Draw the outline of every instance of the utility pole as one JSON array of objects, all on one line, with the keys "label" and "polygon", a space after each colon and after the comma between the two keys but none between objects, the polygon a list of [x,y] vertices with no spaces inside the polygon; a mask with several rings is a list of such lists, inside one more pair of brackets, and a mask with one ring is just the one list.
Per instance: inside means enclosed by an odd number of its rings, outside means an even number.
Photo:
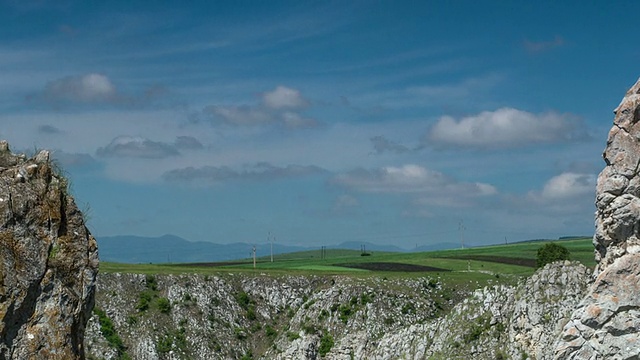
[{"label": "utility pole", "polygon": [[459,228],[460,236],[461,246],[463,250],[464,248],[464,232],[465,228],[463,222],[463,220],[461,220],[459,224]]},{"label": "utility pole", "polygon": [[270,241],[270,245],[271,251],[270,250],[271,256],[271,262],[275,261],[273,259],[273,237],[272,237],[270,232],[269,231],[268,237],[268,241]]},{"label": "utility pole", "polygon": [[252,249],[253,255],[253,268],[256,269],[256,246],[254,245]]}]

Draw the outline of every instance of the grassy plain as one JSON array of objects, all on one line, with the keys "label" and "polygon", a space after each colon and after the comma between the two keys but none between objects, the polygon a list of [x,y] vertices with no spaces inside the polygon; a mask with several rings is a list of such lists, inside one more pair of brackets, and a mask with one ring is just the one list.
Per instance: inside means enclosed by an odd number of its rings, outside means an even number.
[{"label": "grassy plain", "polygon": [[[275,255],[272,263],[270,257],[258,258],[255,270],[251,259],[226,262],[203,264],[125,264],[102,262],[100,266],[100,272],[118,272],[164,274],[169,273],[195,273],[208,274],[242,272],[278,275],[289,274],[342,275],[362,277],[378,276],[388,278],[434,276],[451,285],[474,284],[478,286],[500,283],[512,283],[520,278],[531,275],[535,270],[535,260],[538,248],[550,241],[530,241],[510,244],[427,252],[400,253],[394,252],[373,252],[368,256],[361,256],[360,251],[351,250],[327,249],[323,258],[320,250]],[[595,266],[592,242],[590,238],[577,238],[573,239],[553,241],[571,250],[571,260],[577,260],[589,267]],[[393,268],[393,264],[406,264],[436,268],[440,270],[411,272],[401,271],[388,271],[389,267]],[[364,270],[356,267],[364,263],[386,264],[385,269]]]}]

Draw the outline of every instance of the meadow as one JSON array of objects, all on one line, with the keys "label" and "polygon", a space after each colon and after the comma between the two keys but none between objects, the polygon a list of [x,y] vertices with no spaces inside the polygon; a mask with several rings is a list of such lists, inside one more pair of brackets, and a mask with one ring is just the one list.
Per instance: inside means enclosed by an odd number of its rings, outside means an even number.
[{"label": "meadow", "polygon": [[[361,251],[336,249],[317,250],[275,255],[272,262],[270,256],[257,258],[254,269],[253,259],[241,259],[229,262],[186,264],[127,264],[100,262],[100,272],[118,272],[160,274],[173,273],[193,273],[210,274],[236,272],[253,272],[275,276],[289,274],[312,275],[339,275],[361,277],[382,277],[386,278],[405,277],[435,277],[450,285],[468,285],[464,288],[483,286],[494,284],[512,284],[524,277],[531,275],[535,270],[537,250],[549,241],[530,241],[510,244],[426,252],[401,253],[397,252],[373,252],[363,257]],[[567,248],[571,254],[571,260],[579,261],[588,267],[593,268],[595,263],[591,238],[576,238],[552,241]]]}]

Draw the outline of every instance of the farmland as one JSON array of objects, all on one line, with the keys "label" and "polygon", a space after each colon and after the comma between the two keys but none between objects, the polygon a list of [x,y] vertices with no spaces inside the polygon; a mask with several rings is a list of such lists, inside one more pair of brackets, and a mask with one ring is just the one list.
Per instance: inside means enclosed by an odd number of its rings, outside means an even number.
[{"label": "farmland", "polygon": [[[407,277],[435,276],[452,285],[459,284],[475,284],[474,287],[498,283],[512,283],[523,277],[531,275],[535,270],[535,261],[538,248],[550,241],[530,241],[510,244],[426,252],[401,253],[397,252],[374,252],[362,257],[361,251],[337,249],[325,249],[324,253],[318,250],[275,255],[272,262],[270,257],[257,258],[254,269],[253,259],[242,259],[226,262],[182,264],[135,264],[101,263],[100,268],[101,272],[149,273],[156,274],[177,273],[190,273],[213,274],[223,272],[256,272],[275,275],[290,274],[343,275],[362,277],[379,276],[388,278]],[[553,241],[571,250],[571,260],[579,261],[589,267],[595,266],[592,243],[590,238],[577,238],[575,239]]]}]

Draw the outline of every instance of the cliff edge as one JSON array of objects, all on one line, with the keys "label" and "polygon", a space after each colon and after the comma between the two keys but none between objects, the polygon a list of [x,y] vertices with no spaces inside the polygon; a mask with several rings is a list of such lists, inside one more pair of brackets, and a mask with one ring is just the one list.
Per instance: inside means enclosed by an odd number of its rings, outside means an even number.
[{"label": "cliff edge", "polygon": [[640,280],[640,125],[640,79],[626,94],[619,106],[614,111],[615,116],[603,156],[606,165],[598,178],[596,193],[596,210],[594,244],[597,264],[594,274],[595,279],[585,298],[573,313],[570,322],[565,326],[556,351],[556,359],[636,359],[640,358]]},{"label": "cliff edge", "polygon": [[0,143],[0,359],[84,359],[84,330],[94,304],[95,282],[98,269],[98,258],[96,241],[87,229],[82,215],[68,191],[66,179],[53,168],[47,151],[42,151],[32,158],[12,153],[6,140]]}]

